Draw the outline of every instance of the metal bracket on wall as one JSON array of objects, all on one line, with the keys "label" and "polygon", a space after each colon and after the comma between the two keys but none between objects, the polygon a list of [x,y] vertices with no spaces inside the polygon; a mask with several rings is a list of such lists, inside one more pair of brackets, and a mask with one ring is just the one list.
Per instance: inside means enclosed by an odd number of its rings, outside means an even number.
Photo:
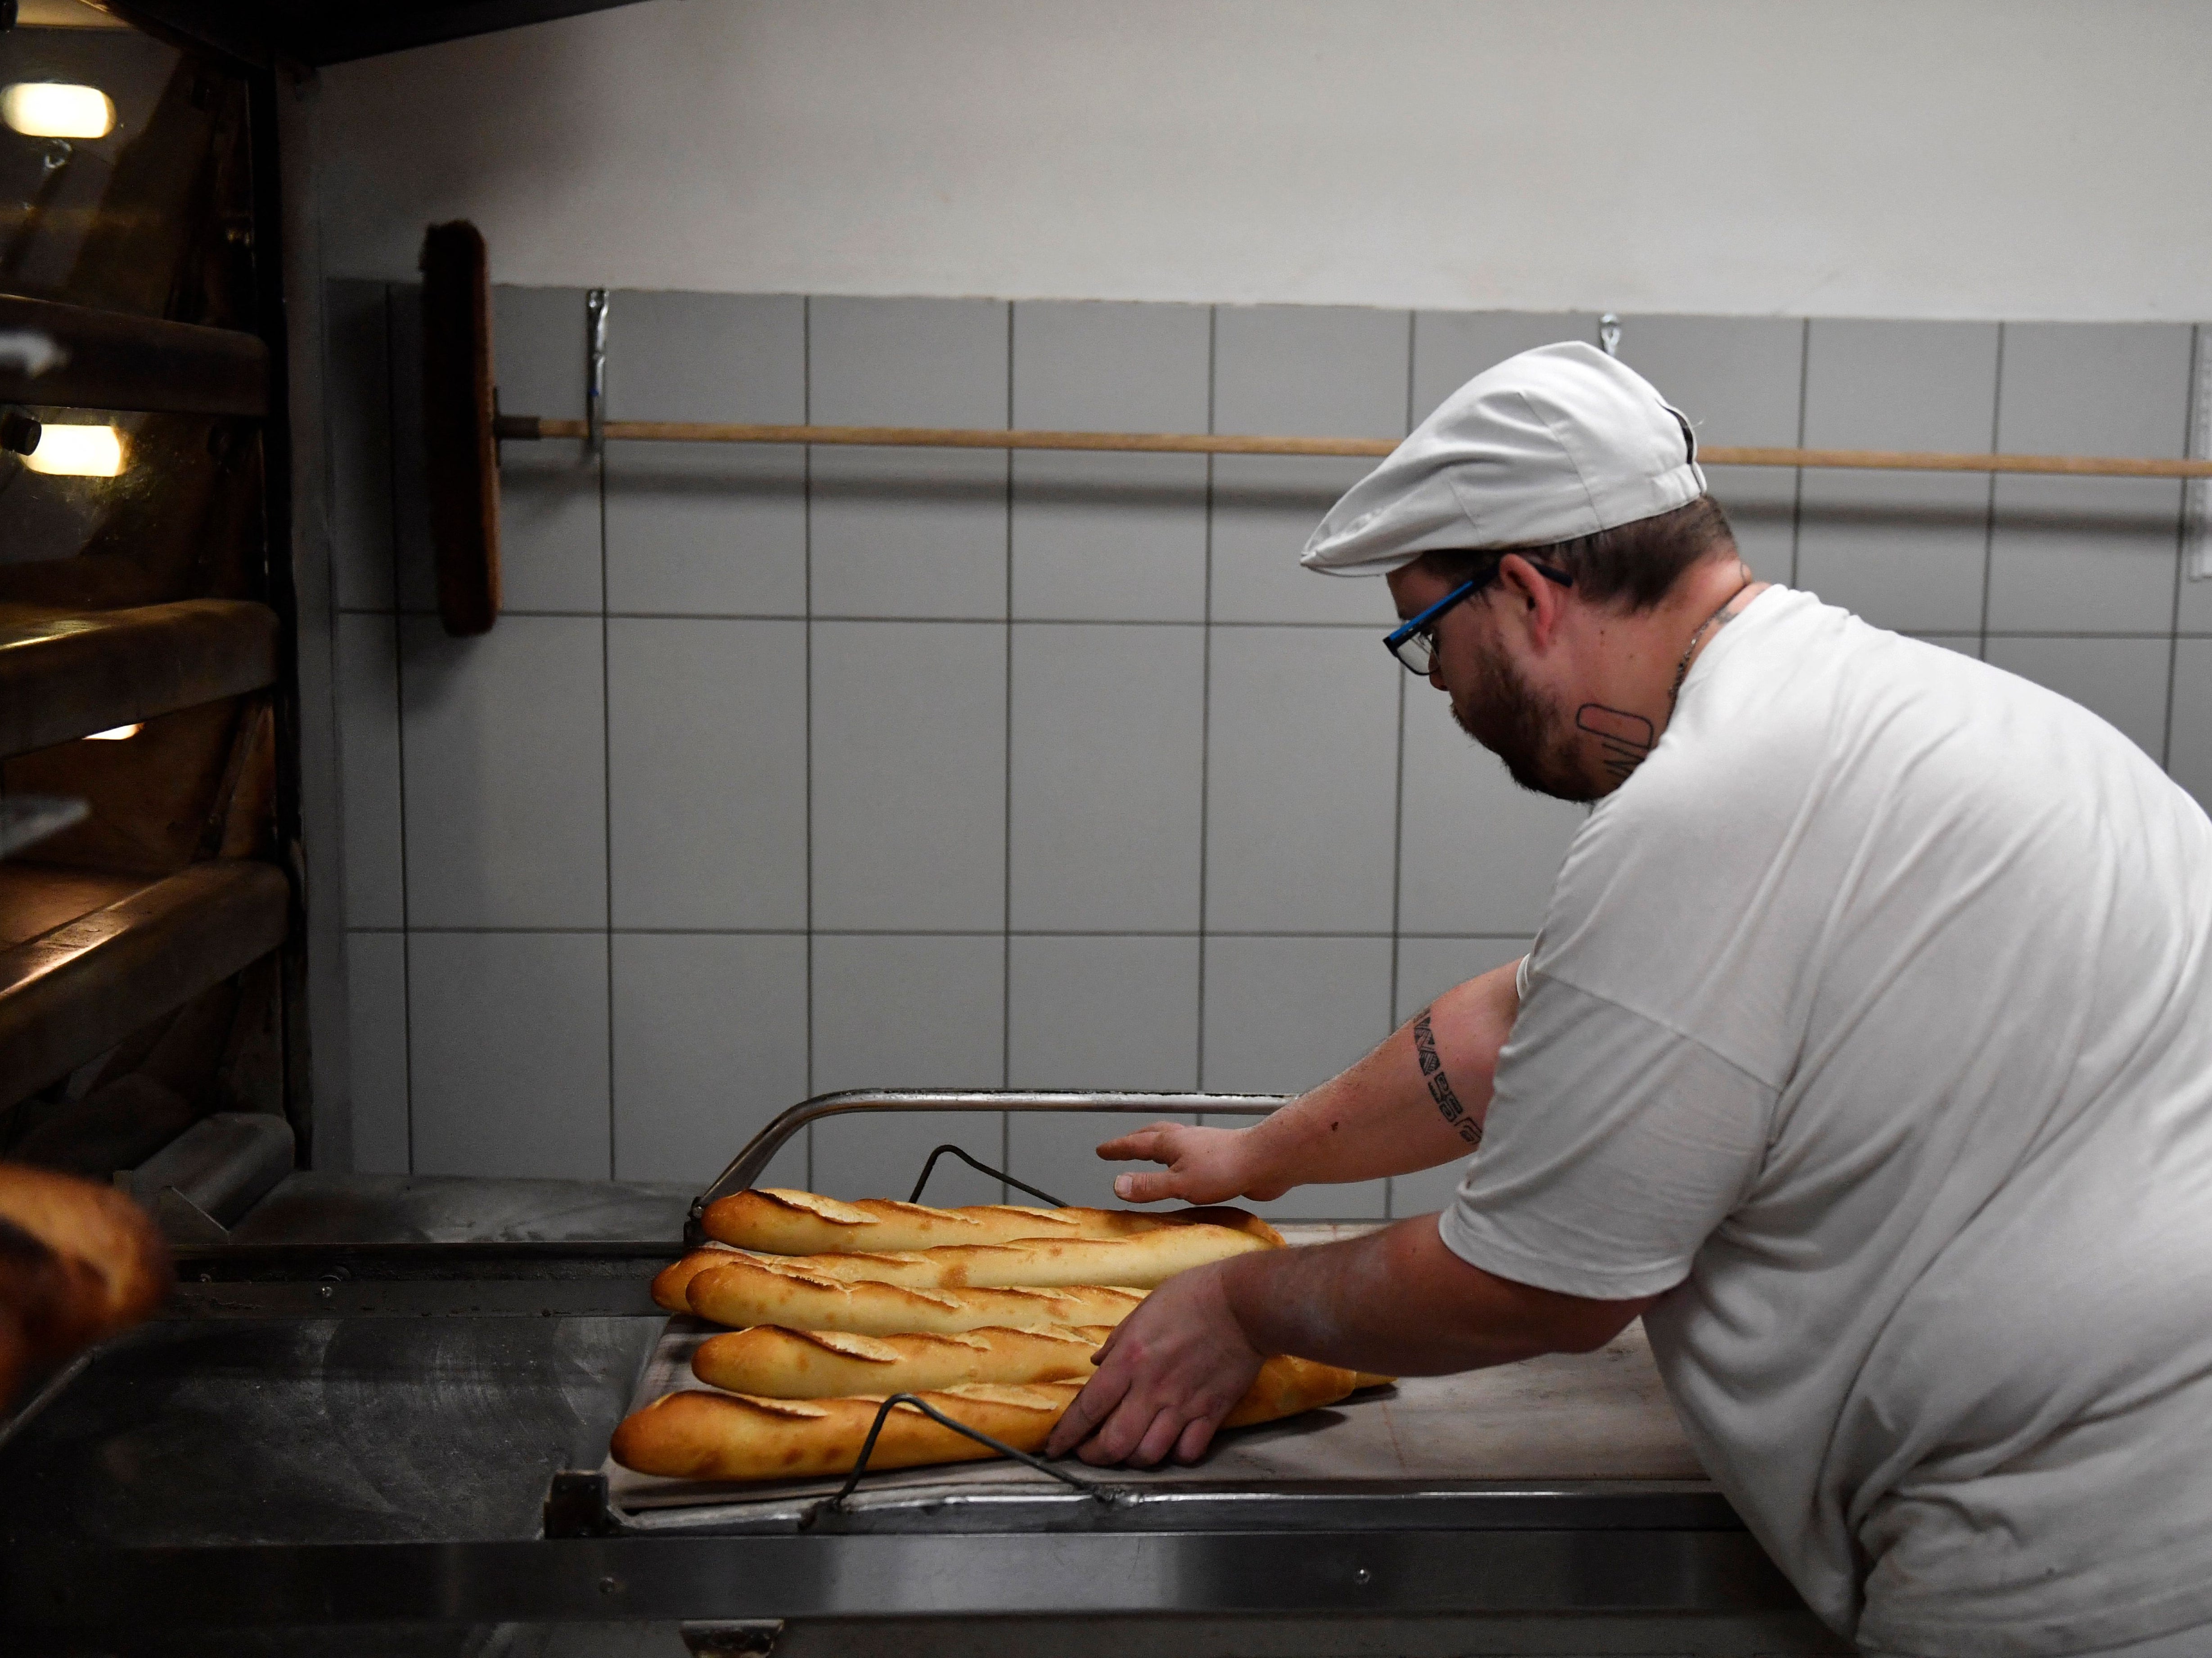
[{"label": "metal bracket on wall", "polygon": [[[2184,530],[2184,568],[2190,580],[2212,580],[2212,479],[2191,478],[2185,486]],[[2192,357],[2192,399],[2190,411],[2188,456],[2199,462],[2212,458],[2212,329],[2201,325],[2195,331]]]},{"label": "metal bracket on wall", "polygon": [[587,335],[586,379],[586,439],[588,452],[596,459],[604,454],[606,434],[605,400],[609,297],[606,288],[597,288],[588,290],[586,298]]},{"label": "metal bracket on wall", "polygon": [[1607,356],[1618,358],[1622,335],[1621,325],[1616,313],[1606,313],[1600,317],[1598,326],[1598,343]]}]

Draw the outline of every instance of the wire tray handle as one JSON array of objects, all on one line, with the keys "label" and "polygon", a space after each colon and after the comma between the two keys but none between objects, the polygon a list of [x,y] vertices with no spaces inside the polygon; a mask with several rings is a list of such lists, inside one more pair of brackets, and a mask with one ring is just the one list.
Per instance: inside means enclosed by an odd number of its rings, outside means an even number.
[{"label": "wire tray handle", "polygon": [[839,1509],[856,1489],[866,1471],[879,1435],[893,1408],[908,1405],[934,1421],[994,1451],[1064,1484],[1093,1500],[1111,1503],[1125,1494],[1121,1487],[1079,1477],[1031,1453],[1020,1450],[975,1428],[951,1418],[912,1393],[898,1393],[884,1399],[861,1447],[854,1467],[838,1491],[812,1506],[800,1524],[806,1527],[824,1514]]},{"label": "wire tray handle", "polygon": [[908,1199],[908,1203],[918,1203],[929,1178],[940,1158],[948,1152],[978,1171],[996,1178],[1056,1209],[1069,1206],[1063,1199],[1017,1179],[1006,1172],[981,1163],[957,1145],[948,1143],[938,1145],[929,1155]]}]

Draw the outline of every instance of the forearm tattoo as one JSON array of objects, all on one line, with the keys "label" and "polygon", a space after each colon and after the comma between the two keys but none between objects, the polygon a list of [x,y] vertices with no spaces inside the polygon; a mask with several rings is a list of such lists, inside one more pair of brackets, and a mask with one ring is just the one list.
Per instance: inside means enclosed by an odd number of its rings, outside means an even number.
[{"label": "forearm tattoo", "polygon": [[1653,723],[1642,716],[1592,703],[1582,706],[1576,714],[1578,728],[1599,739],[1603,770],[1624,782],[1656,745],[1656,737]]},{"label": "forearm tattoo", "polygon": [[1444,1072],[1433,1035],[1430,1010],[1425,1009],[1413,1022],[1413,1029],[1418,1060],[1429,1093],[1445,1121],[1454,1126],[1461,1139],[1472,1148],[1479,1145],[1484,1134],[1481,1126],[1469,1114],[1456,1096]]}]

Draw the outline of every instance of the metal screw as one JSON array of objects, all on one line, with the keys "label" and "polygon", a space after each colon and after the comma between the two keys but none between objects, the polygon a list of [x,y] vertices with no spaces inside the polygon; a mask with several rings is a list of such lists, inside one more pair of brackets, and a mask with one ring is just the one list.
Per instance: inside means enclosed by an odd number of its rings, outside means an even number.
[{"label": "metal screw", "polygon": [[1369,1569],[1363,1566],[1355,1570],[1353,1576],[1356,1583],[1361,1585],[1368,1584],[1371,1580],[1373,1572]]},{"label": "metal screw", "polygon": [[610,1595],[616,1594],[621,1587],[617,1579],[611,1575],[600,1578],[597,1585],[601,1594]]},{"label": "metal screw", "polygon": [[331,1297],[333,1291],[331,1285],[325,1284],[319,1286],[319,1292],[320,1297],[326,1300]]}]

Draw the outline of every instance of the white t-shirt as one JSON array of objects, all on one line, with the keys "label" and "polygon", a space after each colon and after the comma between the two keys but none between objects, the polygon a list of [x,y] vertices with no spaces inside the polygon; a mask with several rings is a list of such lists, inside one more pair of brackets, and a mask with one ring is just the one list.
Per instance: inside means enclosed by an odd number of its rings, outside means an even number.
[{"label": "white t-shirt", "polygon": [[1671,1395],[1705,1463],[1817,1612],[1869,1649],[1905,1654],[2043,1655],[2116,1646],[2212,1620],[2212,823],[2130,741],[2058,695],[1949,651],[1876,629],[1804,592],[1770,589],[1713,638],[1688,677],[1668,732],[1630,781],[1597,805],[1569,849],[1529,963],[1527,993],[1500,1063],[1486,1139],[1441,1226],[1454,1252],[1501,1277],[1592,1298],[1665,1294],[1644,1320]]}]

